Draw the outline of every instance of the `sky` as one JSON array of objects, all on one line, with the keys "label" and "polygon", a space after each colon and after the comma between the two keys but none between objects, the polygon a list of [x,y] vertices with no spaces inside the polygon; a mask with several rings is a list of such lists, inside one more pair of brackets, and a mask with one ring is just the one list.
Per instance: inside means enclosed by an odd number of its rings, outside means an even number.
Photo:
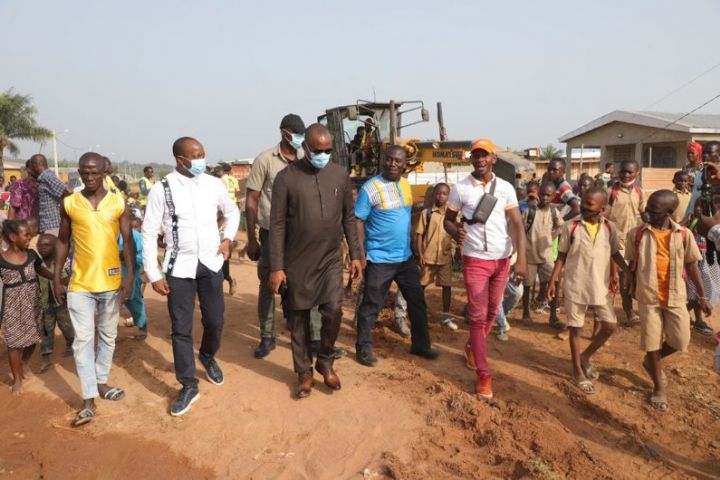
[{"label": "sky", "polygon": [[[642,110],[720,61],[720,2],[713,0],[610,0],[598,2],[576,0],[436,1],[264,1],[122,1],[0,0],[0,90],[32,95],[40,124],[60,132],[59,157],[71,160],[91,149],[118,161],[172,163],[171,144],[177,137],[190,135],[204,143],[208,162],[252,157],[279,142],[279,122],[286,113],[298,113],[309,125],[329,107],[355,103],[356,99],[422,100],[431,113],[431,121],[403,132],[407,137],[438,138],[435,104],[441,100],[448,136],[458,141],[488,136],[499,145],[520,149],[558,142],[558,137],[614,109]],[[655,111],[687,112],[720,92],[720,67],[651,108]],[[51,153],[51,145],[20,143],[22,159],[36,152]],[[719,100],[697,113],[720,113]]]}]

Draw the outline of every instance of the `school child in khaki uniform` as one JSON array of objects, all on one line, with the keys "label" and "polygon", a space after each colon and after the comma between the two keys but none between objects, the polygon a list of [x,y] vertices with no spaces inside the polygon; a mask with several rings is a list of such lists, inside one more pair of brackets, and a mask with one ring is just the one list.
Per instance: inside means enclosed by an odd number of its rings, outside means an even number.
[{"label": "school child in khaki uniform", "polygon": [[438,183],[433,190],[433,196],[434,202],[433,206],[423,210],[416,229],[415,244],[419,262],[421,266],[421,284],[424,288],[432,283],[442,288],[443,312],[442,324],[452,330],[457,330],[458,326],[453,320],[450,314],[452,275],[453,240],[443,227],[447,201],[450,189],[446,183]]},{"label": "school child in khaki uniform", "polygon": [[690,341],[690,320],[686,305],[687,300],[685,276],[689,278],[697,290],[702,310],[708,317],[713,309],[705,295],[697,263],[702,257],[692,234],[685,228],[672,221],[671,216],[678,206],[678,196],[670,190],[658,190],[649,197],[646,210],[648,223],[633,229],[627,234],[625,256],[630,264],[633,297],[638,301],[640,320],[640,347],[646,354],[642,365],[652,379],[654,388],[648,402],[662,412],[669,409],[662,369],[662,359],[678,351],[685,351]]},{"label": "school child in khaki uniform", "polygon": [[[636,183],[640,170],[638,162],[634,160],[626,160],[621,163],[617,181],[607,190],[609,198],[607,213],[607,218],[614,224],[617,229],[621,244],[621,253],[624,253],[624,242],[628,232],[633,228],[642,224],[642,214],[645,208],[645,201],[643,192],[640,186]],[[632,297],[627,291],[621,290],[623,309],[626,315],[627,325],[637,324],[638,316],[633,312]],[[619,281],[624,282],[623,273]]]},{"label": "school child in khaki uniform", "polygon": [[[561,234],[558,248],[559,254],[553,272],[548,291],[549,298],[554,298],[556,293],[556,283],[565,268],[563,286],[573,370],[573,382],[587,395],[596,393],[593,383],[599,376],[591,361],[592,355],[603,346],[615,330],[617,321],[613,309],[613,298],[610,294],[611,282],[614,283],[614,275],[611,266],[613,260],[624,272],[629,270],[620,252],[621,246],[616,227],[602,216],[603,209],[608,199],[606,191],[602,188],[592,187],[584,193],[581,203],[581,215],[566,223]],[[581,354],[580,349],[580,335],[584,322],[586,311],[592,305],[597,320],[601,322],[602,326],[598,334],[593,336],[590,344]]]},{"label": "school child in khaki uniform", "polygon": [[[523,321],[527,323],[532,322],[530,314],[530,299],[532,287],[537,277],[540,282],[540,290],[537,302],[546,302],[547,287],[553,272],[552,244],[554,239],[558,236],[564,223],[562,216],[550,203],[555,191],[554,183],[546,182],[541,185],[539,192],[539,199],[537,205],[529,205],[527,210],[523,214],[523,220],[525,225],[527,238],[526,248],[527,262],[527,273],[524,281],[523,302]],[[563,330],[564,326],[557,318],[557,299],[550,304],[550,325]]]},{"label": "school child in khaki uniform", "polygon": [[672,215],[673,222],[680,224],[685,220],[685,214],[688,208],[688,206],[692,198],[691,187],[692,189],[692,179],[689,174],[679,170],[673,176],[674,191],[678,198],[678,206]]}]

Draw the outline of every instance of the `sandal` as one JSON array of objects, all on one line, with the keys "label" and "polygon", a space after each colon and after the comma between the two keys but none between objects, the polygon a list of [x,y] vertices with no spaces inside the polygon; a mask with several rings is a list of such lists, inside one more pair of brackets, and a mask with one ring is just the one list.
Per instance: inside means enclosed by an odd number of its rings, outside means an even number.
[{"label": "sandal", "polygon": [[599,377],[600,375],[596,368],[592,364],[588,364],[588,365],[583,367],[583,370],[587,379],[591,381],[596,381]]},{"label": "sandal", "polygon": [[579,380],[573,377],[573,383],[583,391],[587,395],[592,395],[596,393],[595,387],[591,381],[586,379],[584,380]]},{"label": "sandal", "polygon": [[656,409],[660,411],[665,412],[669,410],[669,405],[667,399],[665,395],[658,395],[652,394],[649,398],[649,403]]},{"label": "sandal", "polygon": [[124,398],[125,394],[124,390],[118,387],[113,387],[105,392],[102,396],[105,400],[116,401],[120,400]]},{"label": "sandal", "polygon": [[95,416],[95,412],[89,408],[84,408],[78,412],[73,422],[73,426],[76,427],[83,425],[92,421]]}]

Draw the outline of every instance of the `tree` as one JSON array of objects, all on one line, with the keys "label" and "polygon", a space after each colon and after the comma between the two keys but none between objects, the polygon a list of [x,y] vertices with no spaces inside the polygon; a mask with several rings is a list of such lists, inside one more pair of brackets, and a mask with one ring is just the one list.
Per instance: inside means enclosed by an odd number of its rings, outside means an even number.
[{"label": "tree", "polygon": [[21,140],[41,142],[52,137],[52,132],[48,129],[38,125],[35,119],[37,112],[36,108],[32,105],[32,100],[30,96],[17,94],[11,88],[4,93],[0,94],[0,175],[4,175],[3,155],[6,148],[12,154],[19,154],[19,148],[13,141]]},{"label": "tree", "polygon": [[562,153],[562,151],[556,148],[551,144],[549,144],[541,148],[541,152],[540,157],[541,160],[549,160],[553,158],[559,157]]}]

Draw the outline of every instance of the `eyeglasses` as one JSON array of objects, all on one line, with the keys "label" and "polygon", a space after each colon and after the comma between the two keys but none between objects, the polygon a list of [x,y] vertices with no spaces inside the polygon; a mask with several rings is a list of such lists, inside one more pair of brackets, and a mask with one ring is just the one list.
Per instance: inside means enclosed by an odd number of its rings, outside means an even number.
[{"label": "eyeglasses", "polygon": [[332,148],[325,150],[310,150],[308,147],[309,152],[312,154],[328,154],[328,155],[332,154]]}]

